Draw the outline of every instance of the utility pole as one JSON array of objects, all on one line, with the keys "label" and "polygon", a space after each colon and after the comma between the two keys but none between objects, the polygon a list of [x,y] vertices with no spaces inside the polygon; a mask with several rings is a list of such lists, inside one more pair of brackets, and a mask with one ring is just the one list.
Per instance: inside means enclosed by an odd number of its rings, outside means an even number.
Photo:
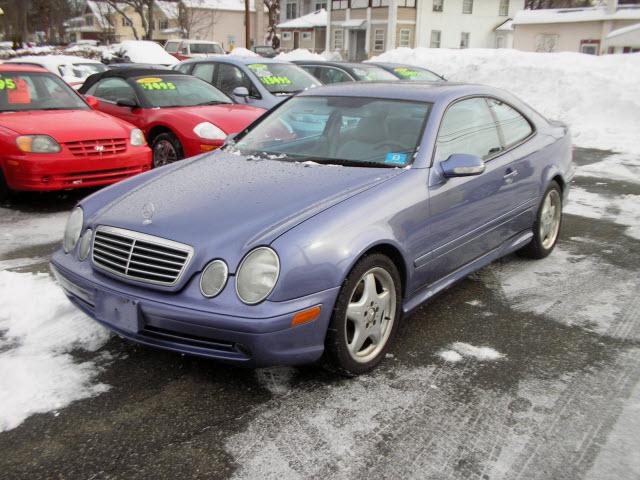
[{"label": "utility pole", "polygon": [[245,48],[250,49],[250,0],[245,0]]}]

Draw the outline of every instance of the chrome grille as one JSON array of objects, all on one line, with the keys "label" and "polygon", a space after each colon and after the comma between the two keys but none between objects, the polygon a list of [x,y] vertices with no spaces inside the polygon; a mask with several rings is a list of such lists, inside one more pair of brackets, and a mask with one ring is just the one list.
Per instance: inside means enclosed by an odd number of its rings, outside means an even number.
[{"label": "chrome grille", "polygon": [[193,254],[193,248],[187,245],[157,237],[119,228],[104,226],[99,226],[94,235],[92,253],[92,262],[97,267],[123,277],[142,282],[170,286],[176,284],[185,270]]}]

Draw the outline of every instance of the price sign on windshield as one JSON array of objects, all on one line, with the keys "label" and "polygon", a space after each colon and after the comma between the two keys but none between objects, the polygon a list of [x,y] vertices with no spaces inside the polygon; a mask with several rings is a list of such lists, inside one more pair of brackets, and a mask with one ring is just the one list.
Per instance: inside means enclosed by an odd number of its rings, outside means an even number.
[{"label": "price sign on windshield", "polygon": [[175,83],[166,81],[160,78],[150,77],[148,78],[141,78],[137,80],[137,83],[140,84],[143,89],[150,90],[175,90],[176,88]]}]

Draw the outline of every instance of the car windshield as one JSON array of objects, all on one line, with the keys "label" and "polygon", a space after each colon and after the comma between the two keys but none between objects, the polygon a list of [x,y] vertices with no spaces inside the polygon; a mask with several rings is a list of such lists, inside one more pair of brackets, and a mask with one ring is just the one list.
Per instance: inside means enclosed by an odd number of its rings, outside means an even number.
[{"label": "car windshield", "polygon": [[404,80],[415,81],[440,82],[442,78],[430,71],[424,69],[413,67],[405,67],[401,66],[392,68],[395,75],[399,78]]},{"label": "car windshield", "polygon": [[216,44],[204,43],[190,43],[190,50],[191,54],[223,54],[224,52],[220,45]]},{"label": "car windshield", "polygon": [[218,89],[198,78],[185,75],[164,75],[160,76],[147,76],[134,79],[139,95],[145,99],[152,107],[180,107],[197,106],[234,103],[231,99]]},{"label": "car windshield", "polygon": [[412,163],[420,142],[423,130],[431,108],[429,103],[378,98],[302,96],[293,98],[276,109],[228,148],[238,150],[241,154],[288,161],[308,161],[349,166],[386,167],[403,167]]},{"label": "car windshield", "polygon": [[391,73],[379,67],[370,65],[359,65],[351,69],[359,81],[379,81],[392,80],[397,81],[397,77]]},{"label": "car windshield", "polygon": [[83,79],[95,73],[99,73],[107,70],[106,66],[100,63],[75,63],[73,64],[66,64],[58,66],[58,70],[61,76],[66,77],[74,77]]},{"label": "car windshield", "polygon": [[0,72],[0,112],[46,110],[85,110],[89,109],[88,105],[60,78],[52,74],[43,73],[9,72]]},{"label": "car windshield", "polygon": [[249,69],[265,87],[268,91],[274,94],[294,94],[307,89],[320,85],[319,81],[296,65],[280,63],[256,63],[246,65]]}]

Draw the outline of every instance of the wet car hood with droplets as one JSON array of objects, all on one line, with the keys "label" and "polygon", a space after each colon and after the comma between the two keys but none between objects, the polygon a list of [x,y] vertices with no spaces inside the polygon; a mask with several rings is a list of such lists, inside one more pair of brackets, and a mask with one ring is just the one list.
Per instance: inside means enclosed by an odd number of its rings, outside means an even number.
[{"label": "wet car hood with droplets", "polygon": [[[249,160],[242,156],[223,152],[184,161],[166,175],[158,175],[117,199],[90,219],[91,224],[116,226],[184,243],[195,247],[195,256],[191,270],[200,268],[211,259],[222,258],[228,263],[230,272],[234,273],[243,255],[250,249],[259,245],[267,245],[288,230],[314,215],[360,192],[401,173],[401,169],[347,167],[332,165],[307,164],[272,160]],[[144,225],[143,206],[153,204],[152,224]]]}]

